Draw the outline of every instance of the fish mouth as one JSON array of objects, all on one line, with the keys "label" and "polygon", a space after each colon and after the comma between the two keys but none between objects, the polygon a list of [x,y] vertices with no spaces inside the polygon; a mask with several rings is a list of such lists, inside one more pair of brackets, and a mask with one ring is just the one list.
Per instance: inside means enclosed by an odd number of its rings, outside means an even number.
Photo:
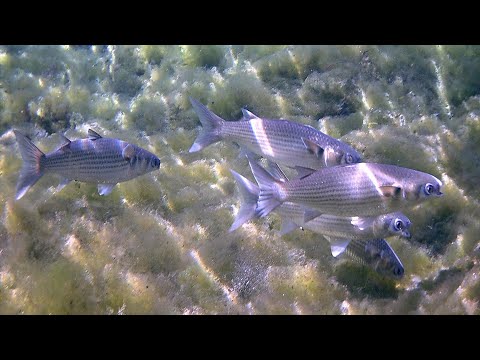
[{"label": "fish mouth", "polygon": [[411,233],[409,231],[405,230],[403,231],[402,232],[402,237],[409,239],[411,238]]}]

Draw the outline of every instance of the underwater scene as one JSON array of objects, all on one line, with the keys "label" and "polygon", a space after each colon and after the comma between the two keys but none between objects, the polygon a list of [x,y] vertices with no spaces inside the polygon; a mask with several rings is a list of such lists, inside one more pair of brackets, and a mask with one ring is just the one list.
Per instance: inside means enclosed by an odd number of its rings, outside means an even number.
[{"label": "underwater scene", "polygon": [[440,45],[416,46],[150,45],[134,46],[0,45],[0,314],[383,314],[480,314],[480,140],[480,46]]}]

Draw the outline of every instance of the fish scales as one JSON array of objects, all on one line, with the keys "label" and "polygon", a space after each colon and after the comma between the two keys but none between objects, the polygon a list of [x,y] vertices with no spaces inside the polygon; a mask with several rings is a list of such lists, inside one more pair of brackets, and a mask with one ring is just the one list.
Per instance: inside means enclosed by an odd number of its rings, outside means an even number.
[{"label": "fish scales", "polygon": [[311,169],[317,169],[327,166],[345,163],[356,163],[361,161],[361,155],[350,146],[336,139],[329,136],[310,126],[283,119],[266,119],[260,118],[243,109],[244,117],[241,121],[226,121],[217,116],[202,104],[194,99],[190,99],[193,107],[202,122],[203,128],[189,152],[198,151],[209,145],[221,140],[229,140],[247,148],[251,151],[270,160],[292,167],[299,166]]},{"label": "fish scales", "polygon": [[53,171],[65,177],[74,179],[80,181],[91,182],[89,181],[114,183],[128,179],[131,175],[128,170],[130,165],[122,155],[122,151],[129,144],[119,140],[102,138],[94,141],[85,139],[72,142],[69,147],[69,151],[58,151],[46,155],[45,168]]},{"label": "fish scales", "polygon": [[253,120],[233,121],[225,121],[221,129],[221,135],[225,138],[245,146],[250,150],[271,160],[279,162],[292,167],[299,165],[309,168],[316,169],[321,168],[319,159],[311,155],[303,142],[302,138],[310,139],[319,143],[327,143],[325,139],[318,136],[317,131],[312,128],[285,120],[259,119],[251,119]]},{"label": "fish scales", "polygon": [[45,173],[52,173],[62,176],[62,181],[59,188],[63,188],[69,181],[74,180],[98,184],[98,191],[100,195],[108,195],[117,183],[129,180],[160,168],[160,159],[150,152],[135,145],[118,139],[104,138],[89,128],[89,139],[83,139],[72,141],[63,136],[64,143],[60,148],[46,155],[39,149],[23,134],[19,130],[14,130],[22,157],[24,161],[17,184],[16,200],[20,199]]},{"label": "fish scales", "polygon": [[368,240],[361,240],[351,241],[345,249],[345,255],[355,261],[365,266],[368,266],[372,268],[380,274],[399,279],[404,276],[404,266],[394,251],[385,239],[370,239]]},{"label": "fish scales", "polygon": [[[412,197],[411,192],[418,192],[420,189],[413,189],[417,185],[431,183],[439,188],[441,182],[430,174],[414,170],[386,164],[362,163],[361,164],[345,165],[322,169],[302,179],[296,179],[282,183],[276,183],[274,187],[274,194],[281,202],[286,201],[295,202],[312,207],[329,214],[344,216],[356,216],[361,214],[363,216],[376,215],[389,212],[403,207],[406,202],[402,197]],[[382,193],[381,186],[398,186],[402,191],[407,190],[404,196],[388,197]],[[263,200],[271,195],[260,192],[259,201]],[[422,199],[417,196],[417,201]]]},{"label": "fish scales", "polygon": [[[291,221],[304,228],[320,234],[336,238],[364,239],[365,240],[396,235],[409,236],[408,228],[410,227],[410,220],[403,214],[398,212],[381,215],[377,217],[366,217],[360,218],[344,217],[326,214],[317,217],[304,223],[304,207],[295,203],[285,202],[273,211],[281,216],[284,221]],[[393,221],[401,221],[401,229],[395,230],[390,226]],[[364,224],[361,226],[357,225],[360,223]]]},{"label": "fish scales", "polygon": [[[273,210],[282,217],[282,228],[279,234],[283,235],[300,227],[334,238],[351,239],[367,239],[394,236],[410,237],[409,229],[411,225],[410,221],[402,212],[394,212],[372,217],[345,217],[326,214],[323,214],[308,221],[304,222],[305,206],[290,202],[285,202]],[[259,193],[259,187],[243,176],[232,170],[230,170],[236,182],[243,201],[235,219],[230,229],[231,232],[246,222],[259,217],[258,211],[256,211]]]}]

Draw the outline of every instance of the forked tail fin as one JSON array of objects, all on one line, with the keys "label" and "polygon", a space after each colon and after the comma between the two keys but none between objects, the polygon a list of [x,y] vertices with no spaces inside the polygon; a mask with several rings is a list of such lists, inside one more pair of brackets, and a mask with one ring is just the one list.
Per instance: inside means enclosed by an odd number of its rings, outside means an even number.
[{"label": "forked tail fin", "polygon": [[190,101],[195,112],[199,118],[201,122],[203,127],[189,151],[189,153],[199,151],[208,146],[212,144],[221,140],[221,136],[219,134],[222,124],[224,120],[212,112],[205,106],[198,101],[190,97]]},{"label": "forked tail fin", "polygon": [[21,155],[23,159],[23,166],[21,170],[17,184],[15,200],[18,200],[23,197],[30,187],[34,185],[43,175],[42,159],[45,159],[45,154],[40,150],[23,134],[17,130],[14,131]]},{"label": "forked tail fin", "polygon": [[238,213],[232,225],[229,230],[230,233],[235,230],[246,222],[247,222],[254,218],[258,217],[256,213],[257,203],[260,190],[259,190],[258,186],[253,183],[241,175],[232,170],[230,170],[235,179],[240,193],[242,198],[242,203]]},{"label": "forked tail fin", "polygon": [[282,182],[280,179],[275,179],[272,175],[259,165],[249,159],[249,163],[253,174],[257,182],[260,189],[259,198],[257,203],[257,207],[256,212],[261,218],[267,215],[282,203],[276,196],[276,186],[281,186]]}]

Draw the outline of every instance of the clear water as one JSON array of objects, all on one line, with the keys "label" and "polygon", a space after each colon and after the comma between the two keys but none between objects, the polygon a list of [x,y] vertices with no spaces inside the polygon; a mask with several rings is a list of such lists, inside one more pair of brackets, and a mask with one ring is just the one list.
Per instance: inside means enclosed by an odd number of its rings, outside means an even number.
[{"label": "clear water", "polygon": [[[480,240],[479,236],[480,124],[480,46],[5,46],[0,46],[0,313],[7,314],[383,314],[480,314]],[[234,143],[220,142],[194,154],[187,153],[201,126],[187,98],[193,96],[228,121],[240,119],[242,106],[262,117],[283,118],[311,125],[354,146],[367,161],[394,164],[428,172],[443,180],[445,196],[404,212],[412,221],[412,239],[387,239],[405,265],[405,277],[400,281],[383,278],[365,266],[331,257],[328,243],[321,235],[299,230],[279,238],[280,218],[275,215],[246,224],[233,233],[227,233],[241,202],[230,168],[252,179],[247,163]],[[57,192],[58,178],[45,175],[20,201],[14,202],[16,180],[22,162],[12,129],[24,130],[42,151],[53,151],[61,142],[59,132],[72,139],[85,138],[89,126],[104,135],[130,141],[156,154],[162,161],[161,170],[118,185],[109,197],[98,196],[95,185],[74,182]]]}]

